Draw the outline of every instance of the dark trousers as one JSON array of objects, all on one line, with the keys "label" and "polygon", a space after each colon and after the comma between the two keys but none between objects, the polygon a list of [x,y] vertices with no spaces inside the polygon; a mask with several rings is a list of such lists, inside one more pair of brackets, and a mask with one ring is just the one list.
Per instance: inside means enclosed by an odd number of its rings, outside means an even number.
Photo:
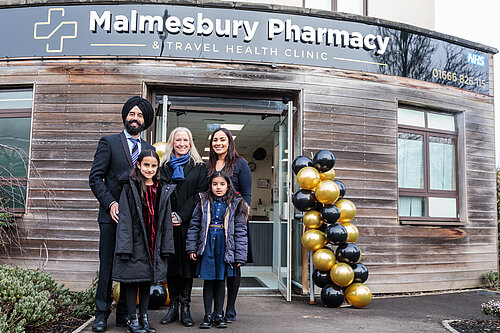
[{"label": "dark trousers", "polygon": [[[112,269],[115,247],[116,227],[116,223],[99,223],[100,232],[99,251],[99,258],[100,262],[98,283],[96,293],[96,310],[95,315],[100,317],[104,316],[107,318],[111,312],[110,308],[112,301]],[[116,312],[117,316],[127,316],[128,312],[126,302],[126,297],[125,293],[120,293],[120,297],[118,303]]]},{"label": "dark trousers", "polygon": [[173,302],[179,302],[182,304],[189,304],[191,301],[191,294],[193,282],[193,278],[183,278],[179,276],[174,277],[167,277],[167,283],[170,301]]}]

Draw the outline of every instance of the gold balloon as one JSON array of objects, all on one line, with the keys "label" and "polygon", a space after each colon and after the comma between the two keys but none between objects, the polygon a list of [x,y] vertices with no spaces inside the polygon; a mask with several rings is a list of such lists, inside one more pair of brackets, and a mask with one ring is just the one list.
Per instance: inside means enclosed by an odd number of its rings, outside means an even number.
[{"label": "gold balloon", "polygon": [[334,204],[339,208],[341,214],[339,219],[338,220],[339,223],[342,223],[351,221],[354,217],[356,213],[356,208],[355,206],[350,200],[346,199],[342,199],[338,201]]},{"label": "gold balloon", "polygon": [[352,306],[360,308],[364,307],[370,303],[372,298],[372,294],[370,289],[365,285],[361,283],[352,283],[346,290],[346,296],[345,296],[347,300]]},{"label": "gold balloon", "polygon": [[359,232],[357,227],[353,224],[348,222],[341,223],[341,225],[345,227],[348,233],[348,237],[346,241],[348,243],[355,243],[359,236]]},{"label": "gold balloon", "polygon": [[338,198],[340,194],[339,188],[337,184],[331,180],[322,180],[316,187],[314,191],[317,199],[320,203],[327,204],[331,204],[335,202]]},{"label": "gold balloon", "polygon": [[[114,286],[113,291],[113,299],[116,301],[114,302],[118,302],[120,297],[120,284],[119,282]],[[138,306],[139,302],[139,294],[137,294],[137,299],[136,303]]]},{"label": "gold balloon", "polygon": [[303,219],[303,223],[307,228],[316,229],[320,227],[323,223],[323,221],[320,213],[316,211],[312,210],[304,214]]},{"label": "gold balloon", "polygon": [[153,144],[160,159],[161,161],[162,156],[165,152],[166,148],[166,143],[160,141]]},{"label": "gold balloon", "polygon": [[116,301],[114,302],[118,302],[120,294],[120,283],[118,283],[114,286],[113,291],[113,299]]},{"label": "gold balloon", "polygon": [[354,272],[351,266],[345,263],[337,263],[331,268],[330,272],[330,276],[333,282],[339,286],[341,287],[345,287],[351,284],[354,280]]},{"label": "gold balloon", "polygon": [[334,180],[335,178],[335,171],[332,167],[331,169],[325,172],[321,173],[320,174],[320,178],[321,180],[325,180],[329,179],[330,180]]},{"label": "gold balloon", "polygon": [[165,279],[162,283],[164,286],[166,290],[167,294],[167,298],[164,304],[167,305],[169,305],[170,301],[169,297],[169,293],[168,289],[167,282]]},{"label": "gold balloon", "polygon": [[330,250],[326,248],[324,248],[316,251],[313,255],[313,264],[318,270],[322,271],[326,271],[330,270],[335,263],[336,258],[335,257],[334,253]]},{"label": "gold balloon", "polygon": [[318,171],[314,168],[312,167],[304,167],[298,172],[297,177],[297,182],[301,188],[308,190],[311,190],[315,188],[320,182],[320,175]]},{"label": "gold balloon", "polygon": [[327,242],[326,238],[323,232],[320,231],[315,229],[310,229],[305,232],[302,236],[302,243],[305,248],[310,251],[315,251],[321,249]]}]

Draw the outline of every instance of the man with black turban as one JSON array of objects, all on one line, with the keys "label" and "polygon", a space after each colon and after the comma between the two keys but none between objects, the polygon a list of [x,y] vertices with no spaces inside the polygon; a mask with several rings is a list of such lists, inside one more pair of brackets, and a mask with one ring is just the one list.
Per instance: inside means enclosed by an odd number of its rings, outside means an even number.
[{"label": "man with black turban", "polygon": [[[100,203],[99,207],[98,220],[100,230],[99,253],[100,266],[96,297],[96,303],[95,320],[92,327],[93,332],[104,332],[107,328],[107,319],[110,313],[112,281],[112,268],[115,246],[115,239],[119,208],[118,201],[121,190],[120,179],[125,175],[129,174],[131,169],[135,166],[136,159],[141,151],[146,149],[155,150],[152,145],[140,138],[140,133],[152,125],[154,117],[154,111],[150,102],[139,96],[134,96],[123,105],[122,116],[125,129],[118,134],[104,136],[99,141],[89,176],[89,184],[93,193]],[[117,306],[116,321],[116,326],[127,326],[128,313],[125,299],[121,295]]]}]

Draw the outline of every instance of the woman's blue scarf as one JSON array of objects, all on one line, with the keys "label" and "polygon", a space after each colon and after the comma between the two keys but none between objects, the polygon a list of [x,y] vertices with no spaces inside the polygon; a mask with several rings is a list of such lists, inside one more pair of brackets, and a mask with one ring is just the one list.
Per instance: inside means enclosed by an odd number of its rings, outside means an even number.
[{"label": "woman's blue scarf", "polygon": [[190,157],[190,153],[180,157],[175,157],[175,155],[171,155],[169,162],[170,166],[172,167],[174,171],[172,176],[172,180],[177,181],[179,182],[184,180],[185,178],[183,168],[183,166],[189,162]]}]

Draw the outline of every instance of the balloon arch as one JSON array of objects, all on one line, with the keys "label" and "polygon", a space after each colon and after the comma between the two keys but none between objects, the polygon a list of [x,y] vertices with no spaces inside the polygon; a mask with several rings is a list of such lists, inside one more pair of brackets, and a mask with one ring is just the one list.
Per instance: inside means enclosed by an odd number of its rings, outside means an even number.
[{"label": "balloon arch", "polygon": [[296,209],[304,212],[302,222],[307,229],[302,236],[302,245],[308,250],[313,252],[312,261],[315,269],[312,273],[312,279],[315,285],[321,288],[321,300],[327,307],[339,307],[346,301],[353,306],[359,308],[367,306],[371,302],[372,294],[369,288],[363,284],[368,279],[368,269],[360,262],[361,256],[361,251],[355,243],[359,236],[358,228],[351,222],[356,213],[356,206],[349,200],[344,198],[346,191],[345,185],[340,181],[335,179],[334,165],[336,160],[333,152],[322,150],[316,153],[312,160],[304,155],[293,159],[292,168],[301,189],[294,194],[292,201]]}]

